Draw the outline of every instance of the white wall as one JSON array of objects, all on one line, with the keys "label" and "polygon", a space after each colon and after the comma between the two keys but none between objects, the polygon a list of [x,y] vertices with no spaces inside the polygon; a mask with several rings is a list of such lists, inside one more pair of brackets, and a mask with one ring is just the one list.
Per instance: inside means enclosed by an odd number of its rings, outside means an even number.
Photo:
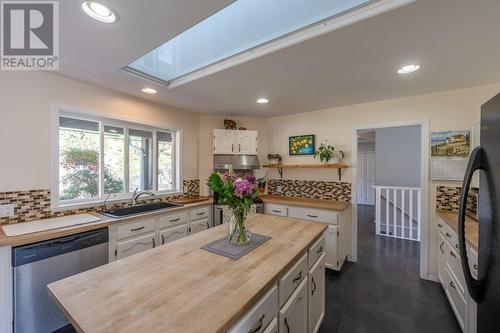
[{"label": "white wall", "polygon": [[[315,134],[318,143],[328,138],[328,142],[335,145],[346,152],[345,163],[352,165],[352,153],[353,128],[362,126],[366,128],[377,125],[382,124],[429,119],[431,131],[470,128],[473,123],[479,119],[481,105],[500,91],[500,84],[490,85],[409,97],[334,108],[270,118],[269,123],[269,129],[272,136],[269,149],[284,156],[284,163],[319,163],[311,157],[289,157],[287,153],[288,136],[303,134]],[[436,187],[440,185],[461,186],[460,182],[438,182],[429,180],[430,189],[429,202],[429,226],[428,230],[429,244],[429,274],[436,276],[437,270],[437,217],[434,209],[435,205]],[[337,180],[336,172],[327,169],[313,173],[307,170],[285,170],[285,178],[294,179]],[[344,171],[343,180],[351,181],[352,177],[351,168]]]},{"label": "white wall", "polygon": [[44,72],[27,71],[23,72],[19,71],[14,72],[2,71],[0,75],[0,150],[2,165],[0,169],[0,192],[7,191],[50,188],[51,153],[50,140],[51,103],[60,103],[78,108],[96,111],[103,115],[123,117],[138,122],[144,121],[161,124],[167,127],[183,129],[183,179],[193,179],[198,177],[198,148],[199,116],[195,113],[178,110],[103,88]]},{"label": "white wall", "polygon": [[398,127],[378,129],[375,132],[376,137],[375,144],[375,184],[381,186],[421,187],[421,126],[406,126],[404,127]]}]

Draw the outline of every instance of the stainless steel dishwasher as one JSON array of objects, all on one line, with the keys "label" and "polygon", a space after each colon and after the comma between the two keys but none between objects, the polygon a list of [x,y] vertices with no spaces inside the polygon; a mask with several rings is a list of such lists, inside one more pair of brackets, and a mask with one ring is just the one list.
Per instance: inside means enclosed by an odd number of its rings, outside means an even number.
[{"label": "stainless steel dishwasher", "polygon": [[41,242],[12,248],[14,296],[14,333],[46,333],[55,331],[68,324],[67,320],[48,293],[47,284],[85,271],[108,263],[108,230],[106,228]]}]

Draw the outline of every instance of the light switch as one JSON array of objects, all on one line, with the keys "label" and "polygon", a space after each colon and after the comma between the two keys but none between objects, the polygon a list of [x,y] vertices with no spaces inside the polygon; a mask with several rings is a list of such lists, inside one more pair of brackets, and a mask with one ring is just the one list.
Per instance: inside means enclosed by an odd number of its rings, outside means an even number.
[{"label": "light switch", "polygon": [[0,205],[0,217],[14,217],[14,204],[2,204],[4,205]]}]

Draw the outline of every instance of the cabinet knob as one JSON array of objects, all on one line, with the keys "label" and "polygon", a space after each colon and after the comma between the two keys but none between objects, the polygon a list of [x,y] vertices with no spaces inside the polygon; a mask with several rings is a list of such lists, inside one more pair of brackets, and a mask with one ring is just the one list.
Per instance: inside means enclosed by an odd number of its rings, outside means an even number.
[{"label": "cabinet knob", "polygon": [[265,314],[262,314],[262,315],[259,319],[258,323],[255,325],[258,325],[247,332],[249,333],[255,333],[259,332],[263,325],[263,321],[265,317]]},{"label": "cabinet knob", "polygon": [[315,282],[314,277],[311,277],[311,281],[313,286],[312,285],[311,295],[314,295],[315,290],[316,292],[317,287]]}]

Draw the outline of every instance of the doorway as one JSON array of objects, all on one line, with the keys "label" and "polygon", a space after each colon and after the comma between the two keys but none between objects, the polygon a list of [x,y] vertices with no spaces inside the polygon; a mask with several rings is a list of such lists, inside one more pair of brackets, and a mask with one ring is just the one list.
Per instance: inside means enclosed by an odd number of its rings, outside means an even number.
[{"label": "doorway", "polygon": [[[375,147],[374,161],[375,185],[383,185],[398,187],[393,181],[405,179],[410,171],[408,165],[419,167],[411,172],[416,180],[421,191],[421,200],[418,214],[421,219],[418,231],[420,243],[416,243],[419,250],[419,276],[424,279],[430,279],[428,275],[428,238],[427,234],[428,212],[428,179],[429,147],[429,124],[428,120],[414,122],[368,125],[353,128],[353,169],[353,173],[357,177],[353,177],[352,196],[353,205],[352,220],[352,236],[351,261],[358,261],[358,216],[357,205],[363,205],[367,196],[360,195],[358,191],[363,191],[366,185],[360,185],[359,182],[366,183],[367,158],[360,149],[360,133],[375,132],[375,144],[377,144],[376,131],[389,132],[393,128],[398,128],[404,132],[411,127],[418,133],[419,146],[411,151],[419,157],[410,164],[403,163],[408,160],[403,154],[404,150],[397,152],[401,147],[405,147],[406,138],[403,136],[398,139],[393,139],[392,146],[383,153],[378,154]],[[402,221],[408,220],[409,213],[405,212],[405,208],[399,206],[402,194],[395,199],[386,196],[386,200],[395,200],[389,203],[393,208],[390,214],[396,217],[395,221],[401,216]],[[396,168],[392,168],[390,163],[382,167],[377,166],[377,161],[382,160],[390,161],[392,157],[396,159]],[[382,142],[378,144],[391,145],[391,140],[386,143]],[[373,210],[373,216],[376,216],[374,207],[366,207]],[[403,187],[412,185],[403,183]],[[378,203],[375,194],[375,205]],[[382,184],[380,179],[385,179]],[[393,214],[394,210],[398,213]]]}]

